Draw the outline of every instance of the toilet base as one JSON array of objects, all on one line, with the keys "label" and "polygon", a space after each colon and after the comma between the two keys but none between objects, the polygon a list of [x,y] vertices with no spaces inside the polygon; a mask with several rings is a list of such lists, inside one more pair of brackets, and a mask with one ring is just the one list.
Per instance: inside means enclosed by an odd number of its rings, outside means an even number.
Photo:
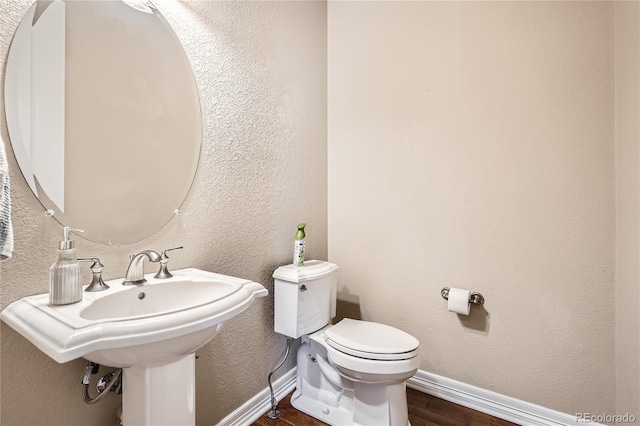
[{"label": "toilet base", "polygon": [[302,394],[297,389],[291,397],[291,405],[298,410],[303,412],[317,419],[334,426],[345,426],[353,424],[352,421],[352,411],[344,407],[336,406],[327,403]]},{"label": "toilet base", "polygon": [[293,407],[332,426],[396,426],[404,424],[409,426],[405,384],[405,380],[393,380],[389,382],[373,384],[351,380],[340,374],[327,360],[326,347],[310,339],[300,346],[297,356],[298,366],[295,392],[290,399]]},{"label": "toilet base", "polygon": [[[372,426],[367,424],[355,423],[353,419],[353,410],[338,406],[334,406],[302,394],[297,389],[291,397],[291,405],[298,410],[307,414],[332,426]],[[410,420],[407,420],[407,426],[411,426]]]}]

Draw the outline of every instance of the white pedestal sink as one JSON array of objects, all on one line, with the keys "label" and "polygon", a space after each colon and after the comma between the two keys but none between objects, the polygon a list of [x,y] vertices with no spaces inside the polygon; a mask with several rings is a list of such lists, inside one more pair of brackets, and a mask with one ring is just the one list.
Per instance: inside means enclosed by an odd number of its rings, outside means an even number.
[{"label": "white pedestal sink", "polygon": [[261,284],[237,278],[189,268],[173,272],[174,278],[159,280],[146,275],[147,283],[139,286],[122,286],[122,279],[106,282],[111,288],[103,292],[85,293],[82,301],[73,305],[53,306],[48,305],[48,294],[25,297],[7,306],[0,314],[0,318],[57,362],[64,363],[81,357],[103,365],[123,368],[123,426],[136,425],[162,426],[195,425],[195,351],[214,337],[227,320],[247,309],[256,298],[267,296],[268,292]]}]

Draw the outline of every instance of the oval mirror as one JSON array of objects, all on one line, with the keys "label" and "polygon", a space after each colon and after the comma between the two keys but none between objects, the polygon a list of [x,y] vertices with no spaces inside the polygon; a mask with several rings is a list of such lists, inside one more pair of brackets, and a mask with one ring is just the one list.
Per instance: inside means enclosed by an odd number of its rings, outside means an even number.
[{"label": "oval mirror", "polygon": [[7,124],[12,147],[24,177],[45,209],[55,212],[55,218],[64,225],[85,230],[83,237],[104,244],[126,244],[139,241],[155,233],[171,219],[184,201],[195,176],[201,145],[201,114],[197,88],[191,67],[180,42],[168,23],[149,0],[76,1],[38,1],[32,6],[20,23],[10,47],[5,73],[5,104]]}]

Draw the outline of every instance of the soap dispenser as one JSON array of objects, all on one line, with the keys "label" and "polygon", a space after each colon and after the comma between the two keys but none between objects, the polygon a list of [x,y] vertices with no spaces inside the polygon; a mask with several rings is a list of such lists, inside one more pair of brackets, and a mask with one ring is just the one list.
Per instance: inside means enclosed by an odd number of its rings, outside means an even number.
[{"label": "soap dispenser", "polygon": [[58,260],[50,267],[49,292],[49,303],[52,305],[63,305],[76,303],[82,300],[82,289],[80,267],[76,254],[74,241],[70,239],[70,232],[84,232],[80,230],[64,226],[64,239],[59,243]]}]

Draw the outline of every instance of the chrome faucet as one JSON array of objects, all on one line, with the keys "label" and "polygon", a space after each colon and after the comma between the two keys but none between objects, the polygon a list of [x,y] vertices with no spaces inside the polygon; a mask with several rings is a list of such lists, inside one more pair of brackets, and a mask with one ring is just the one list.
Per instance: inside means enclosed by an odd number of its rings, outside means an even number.
[{"label": "chrome faucet", "polygon": [[161,260],[161,256],[156,252],[152,250],[145,250],[137,254],[131,256],[131,260],[126,273],[125,278],[122,284],[127,285],[142,284],[147,281],[144,277],[144,261],[145,257],[151,262],[158,262]]}]

